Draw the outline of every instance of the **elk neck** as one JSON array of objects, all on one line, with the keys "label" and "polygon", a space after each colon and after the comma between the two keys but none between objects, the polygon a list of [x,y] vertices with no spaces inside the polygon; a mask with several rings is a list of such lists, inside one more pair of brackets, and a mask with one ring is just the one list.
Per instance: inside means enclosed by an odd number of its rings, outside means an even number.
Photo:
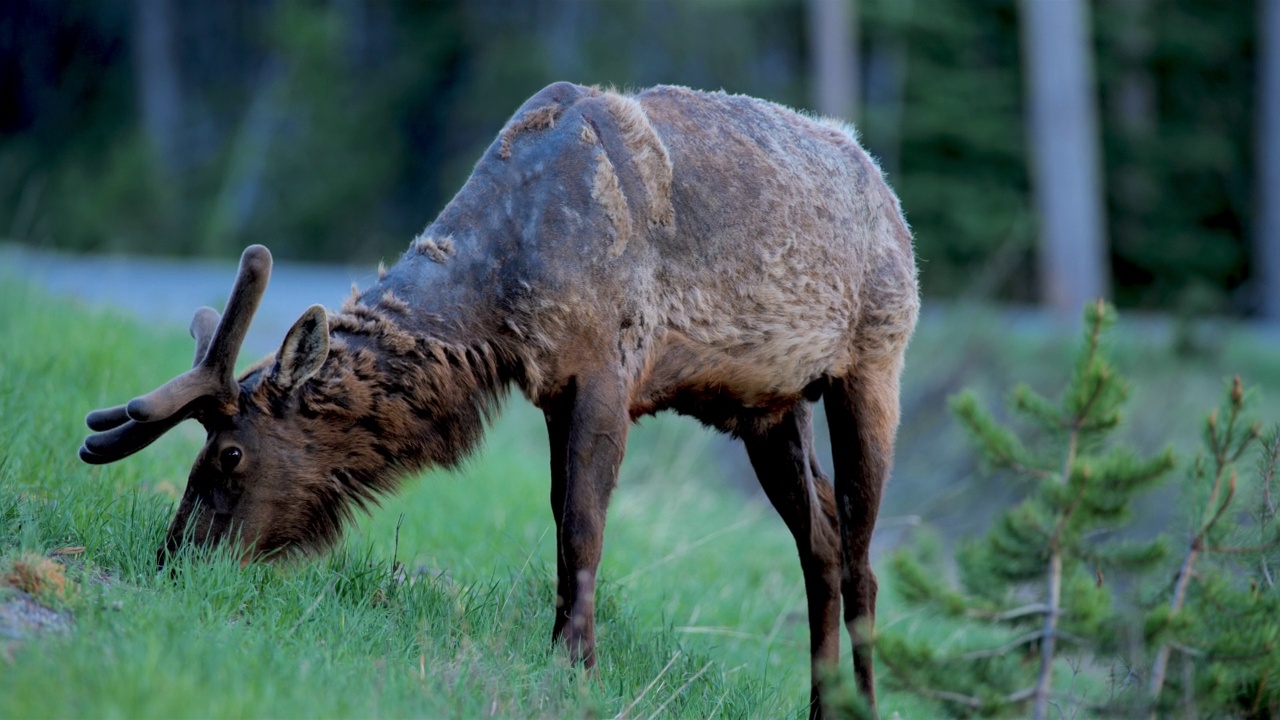
[{"label": "elk neck", "polygon": [[300,413],[340,420],[330,424],[344,429],[344,437],[335,438],[349,465],[341,470],[368,495],[392,490],[404,474],[438,465],[456,466],[478,445],[488,420],[503,396],[510,374],[497,346],[482,339],[464,343],[447,338],[444,319],[414,310],[382,282],[347,301],[340,312],[329,315],[330,353],[321,371],[308,382],[299,400]]}]

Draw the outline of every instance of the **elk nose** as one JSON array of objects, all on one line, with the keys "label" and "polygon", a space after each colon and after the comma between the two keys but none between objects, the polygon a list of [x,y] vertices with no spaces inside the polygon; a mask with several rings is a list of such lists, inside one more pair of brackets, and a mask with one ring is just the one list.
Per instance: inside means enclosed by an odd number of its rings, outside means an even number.
[{"label": "elk nose", "polygon": [[164,543],[157,552],[156,563],[157,572],[162,572],[168,565],[171,575],[175,569],[170,562],[178,550],[180,545],[180,541],[170,536],[166,538]]}]

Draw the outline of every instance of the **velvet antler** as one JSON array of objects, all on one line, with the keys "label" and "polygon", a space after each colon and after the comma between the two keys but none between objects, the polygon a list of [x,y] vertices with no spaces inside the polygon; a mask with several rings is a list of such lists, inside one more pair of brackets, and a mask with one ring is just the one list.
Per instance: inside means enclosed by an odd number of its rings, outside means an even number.
[{"label": "velvet antler", "polygon": [[144,448],[180,422],[201,409],[232,414],[240,391],[234,377],[234,365],[241,345],[267,285],[272,263],[270,252],[262,245],[252,245],[242,255],[236,280],[223,317],[211,308],[203,307],[196,312],[189,329],[197,345],[193,368],[151,392],[124,405],[93,411],[86,418],[86,424],[96,433],[87,437],[79,452],[80,459],[91,464],[104,464],[122,459]]}]

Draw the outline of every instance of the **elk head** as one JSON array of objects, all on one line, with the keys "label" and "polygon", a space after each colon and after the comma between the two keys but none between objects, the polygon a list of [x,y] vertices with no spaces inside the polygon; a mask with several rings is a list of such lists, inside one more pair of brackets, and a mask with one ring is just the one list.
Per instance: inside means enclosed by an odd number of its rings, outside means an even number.
[{"label": "elk head", "polygon": [[224,316],[205,306],[197,311],[189,329],[197,344],[193,368],[156,389],[123,405],[90,412],[85,421],[95,433],[87,437],[78,455],[89,464],[111,463],[139,451],[185,419],[194,418],[205,427],[208,437],[189,474],[187,486],[160,553],[159,562],[188,541],[202,546],[235,539],[245,561],[295,547],[322,545],[336,537],[341,520],[333,506],[324,507],[325,495],[305,488],[331,482],[337,443],[322,441],[334,429],[308,427],[320,420],[297,412],[297,395],[304,384],[322,368],[330,349],[326,311],[318,305],[310,307],[291,328],[275,358],[258,364],[237,381],[233,374],[236,357],[267,285],[272,260],[267,248],[255,245],[245,249]]}]

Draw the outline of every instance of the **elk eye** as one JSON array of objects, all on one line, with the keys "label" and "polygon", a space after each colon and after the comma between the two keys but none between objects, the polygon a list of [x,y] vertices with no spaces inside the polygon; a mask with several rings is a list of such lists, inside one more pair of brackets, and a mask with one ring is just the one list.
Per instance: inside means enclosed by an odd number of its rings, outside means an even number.
[{"label": "elk eye", "polygon": [[242,459],[242,452],[240,448],[236,447],[227,447],[222,450],[220,456],[220,465],[223,472],[230,474]]}]

